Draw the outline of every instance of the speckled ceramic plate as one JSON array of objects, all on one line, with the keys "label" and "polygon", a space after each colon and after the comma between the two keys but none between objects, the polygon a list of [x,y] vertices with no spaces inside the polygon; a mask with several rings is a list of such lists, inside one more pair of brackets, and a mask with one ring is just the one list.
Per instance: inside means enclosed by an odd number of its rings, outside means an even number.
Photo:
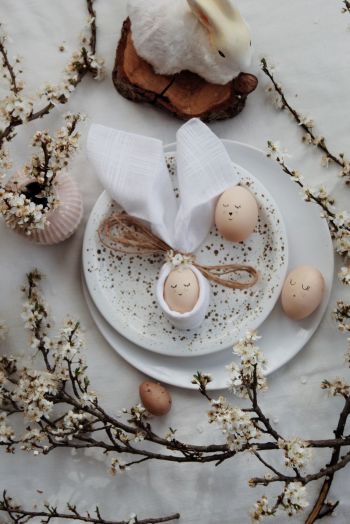
[{"label": "speckled ceramic plate", "polygon": [[[244,335],[246,331],[256,329],[266,318],[273,308],[280,293],[288,262],[287,238],[282,218],[276,204],[264,186],[252,175],[238,165],[232,164],[233,172],[238,173],[242,185],[247,187],[256,197],[259,208],[259,222],[255,232],[246,241],[239,244],[225,241],[213,227],[205,241],[196,253],[197,261],[206,265],[237,263],[253,265],[260,273],[259,283],[247,290],[232,290],[216,284],[211,284],[212,292],[209,312],[199,329],[184,331],[177,330],[163,315],[155,299],[155,283],[163,260],[152,257],[124,255],[110,251],[100,243],[97,233],[98,226],[105,217],[118,208],[105,191],[98,199],[92,211],[86,228],[83,250],[83,260],[84,274],[90,294],[98,309],[111,326],[133,342],[144,348],[161,354],[173,356],[191,356],[209,354],[226,348]],[[174,154],[169,153],[166,158],[176,191],[176,162]]]}]

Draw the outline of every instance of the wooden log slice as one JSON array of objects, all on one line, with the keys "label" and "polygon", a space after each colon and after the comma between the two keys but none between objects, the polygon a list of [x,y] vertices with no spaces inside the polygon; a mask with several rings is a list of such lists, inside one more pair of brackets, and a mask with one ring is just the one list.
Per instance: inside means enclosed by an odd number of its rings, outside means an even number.
[{"label": "wooden log slice", "polygon": [[135,102],[149,103],[166,111],[183,120],[187,120],[196,117],[208,122],[215,120],[221,120],[234,117],[241,112],[245,105],[247,96],[257,88],[258,80],[253,74],[241,73],[227,85],[218,85],[209,83],[195,73],[184,71],[173,76],[157,75],[150,64],[138,56],[133,44],[130,21],[128,18],[123,25],[121,36],[117,49],[114,69],[112,77],[115,86],[119,93],[126,98]]}]

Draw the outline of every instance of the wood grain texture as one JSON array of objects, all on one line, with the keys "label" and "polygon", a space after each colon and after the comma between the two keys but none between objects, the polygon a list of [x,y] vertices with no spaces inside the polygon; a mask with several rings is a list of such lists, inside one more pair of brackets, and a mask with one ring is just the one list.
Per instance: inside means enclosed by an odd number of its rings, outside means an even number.
[{"label": "wood grain texture", "polygon": [[184,71],[173,76],[159,75],[155,73],[151,65],[138,56],[134,47],[129,18],[124,23],[116,54],[115,65],[112,76],[115,87],[121,95],[130,100],[141,103],[148,103],[167,111],[180,119],[185,120],[197,117],[206,122],[231,118],[240,113],[245,105],[247,96],[257,88],[258,80],[253,74],[241,73],[227,85],[218,85],[209,83],[196,74],[188,71]]}]

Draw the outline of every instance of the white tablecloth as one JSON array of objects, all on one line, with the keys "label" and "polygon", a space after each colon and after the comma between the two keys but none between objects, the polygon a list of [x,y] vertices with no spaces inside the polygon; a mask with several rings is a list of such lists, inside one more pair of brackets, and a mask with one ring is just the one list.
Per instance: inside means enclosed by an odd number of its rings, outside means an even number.
[{"label": "white tablecloth", "polygon": [[[1,452],[0,490],[6,488],[23,502],[39,499],[61,504],[69,500],[85,510],[100,504],[106,517],[121,518],[134,511],[143,516],[168,514],[179,510],[185,524],[241,524],[249,522],[248,510],[263,490],[247,488],[247,479],[263,471],[252,457],[243,456],[218,466],[146,463],[132,469],[123,476],[114,478],[107,473],[107,459],[87,453],[69,453],[63,450],[38,458],[19,453],[12,457]],[[260,56],[268,56],[277,67],[276,75],[284,85],[292,102],[304,113],[314,117],[333,149],[349,153],[349,133],[350,15],[341,13],[341,0],[313,0],[273,1],[241,0],[239,4],[252,27],[256,52],[256,71]],[[100,336],[91,319],[83,298],[80,281],[81,245],[86,219],[101,189],[82,152],[72,168],[83,192],[85,207],[84,220],[75,236],[61,246],[46,248],[36,247],[20,238],[0,224],[1,297],[0,316],[8,321],[11,331],[9,342],[11,351],[25,352],[25,336],[20,318],[21,300],[19,289],[28,270],[36,266],[47,275],[46,292],[58,324],[68,312],[79,317],[86,328],[88,344],[87,358],[93,384],[107,408],[114,412],[138,399],[138,385],[144,377],[121,359]],[[319,387],[322,378],[347,374],[342,360],[347,339],[337,332],[330,313],[337,299],[350,295],[335,281],[329,309],[321,327],[306,348],[288,365],[271,377],[269,390],[264,399],[265,408],[285,435],[300,435],[306,438],[332,437],[342,401],[327,398]],[[106,59],[108,74],[102,85],[86,79],[66,107],[55,111],[44,121],[20,128],[11,148],[18,167],[31,155],[27,144],[34,129],[59,127],[61,111],[83,111],[92,121],[160,138],[172,143],[180,122],[150,107],[133,104],[117,94],[111,80],[115,49],[125,12],[125,0],[97,0],[98,24],[98,52]],[[28,91],[34,91],[47,81],[57,82],[72,50],[78,46],[78,34],[86,19],[85,0],[1,0],[0,13],[12,37],[14,53],[22,54]],[[337,177],[335,168],[321,169],[319,153],[300,144],[300,131],[286,114],[276,112],[266,98],[264,76],[259,74],[261,82],[257,92],[251,96],[243,113],[235,119],[212,125],[212,129],[222,138],[236,139],[264,149],[268,139],[277,140],[292,153],[289,163],[302,171],[310,184],[324,183],[334,193],[340,208],[346,208],[350,192]],[[169,425],[178,429],[178,437],[187,441],[209,442],[218,437],[206,423],[207,402],[197,394],[171,388],[175,407],[165,422],[157,421],[156,425],[164,435]],[[348,489],[350,474],[348,470],[339,473],[332,489],[332,498],[342,501],[332,522],[348,524],[350,509]],[[59,54],[58,47],[65,40],[67,52]],[[280,517],[276,520],[282,524],[288,518]],[[40,496],[35,490],[45,490]],[[310,490],[310,502],[315,493]]]}]

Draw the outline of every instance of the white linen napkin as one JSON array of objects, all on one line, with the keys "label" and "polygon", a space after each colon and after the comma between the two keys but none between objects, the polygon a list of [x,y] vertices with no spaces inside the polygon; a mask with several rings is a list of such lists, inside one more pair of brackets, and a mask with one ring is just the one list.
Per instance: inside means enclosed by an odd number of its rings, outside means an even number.
[{"label": "white linen napkin", "polygon": [[194,252],[207,236],[213,222],[215,204],[219,196],[229,187],[235,185],[239,182],[238,176],[233,172],[231,161],[222,143],[210,129],[198,119],[192,119],[181,127],[177,133],[177,144],[176,153],[179,199],[175,198],[172,184],[165,160],[162,141],[93,124],[90,128],[87,141],[87,153],[103,186],[114,200],[128,213],[146,221],[154,233],[158,235],[174,249],[189,253]]}]

